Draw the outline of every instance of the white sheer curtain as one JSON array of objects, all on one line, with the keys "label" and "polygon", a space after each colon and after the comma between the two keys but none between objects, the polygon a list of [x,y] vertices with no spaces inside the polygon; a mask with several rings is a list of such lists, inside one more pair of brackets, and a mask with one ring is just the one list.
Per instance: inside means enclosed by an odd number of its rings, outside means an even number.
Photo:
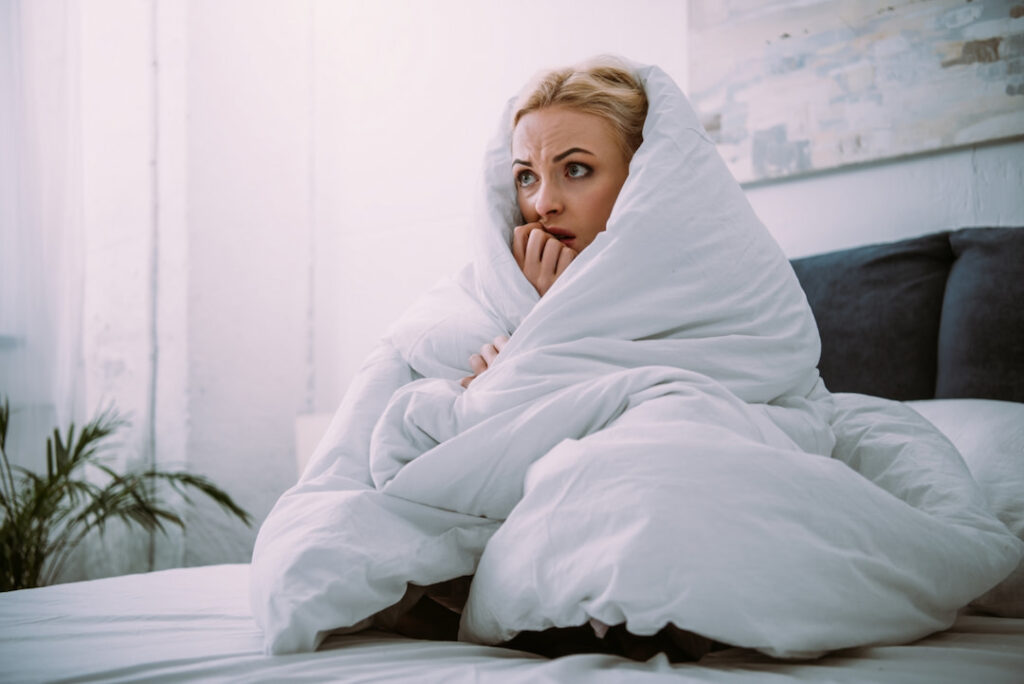
[{"label": "white sheer curtain", "polygon": [[8,454],[14,462],[37,469],[45,461],[44,436],[57,425],[65,426],[81,412],[81,324],[84,263],[83,259],[79,95],[79,22],[75,0],[0,0],[0,394],[9,397],[12,412]]}]

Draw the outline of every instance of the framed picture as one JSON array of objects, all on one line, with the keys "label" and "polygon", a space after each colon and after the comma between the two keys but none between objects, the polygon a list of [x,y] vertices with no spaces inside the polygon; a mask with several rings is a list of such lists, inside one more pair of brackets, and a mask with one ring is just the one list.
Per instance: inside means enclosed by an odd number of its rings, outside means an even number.
[{"label": "framed picture", "polygon": [[737,180],[744,183],[791,176],[858,163],[1024,136],[1024,1],[997,0],[690,0],[690,99]]}]

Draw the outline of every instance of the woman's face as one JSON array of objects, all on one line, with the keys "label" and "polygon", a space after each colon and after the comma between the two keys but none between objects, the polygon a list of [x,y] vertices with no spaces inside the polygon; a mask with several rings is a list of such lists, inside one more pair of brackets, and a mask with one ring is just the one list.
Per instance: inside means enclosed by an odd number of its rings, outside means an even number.
[{"label": "woman's face", "polygon": [[519,206],[526,223],[539,222],[546,231],[577,252],[582,251],[603,230],[628,173],[628,165],[612,125],[600,116],[555,106],[533,111],[523,116],[516,125],[512,139],[513,167]]}]

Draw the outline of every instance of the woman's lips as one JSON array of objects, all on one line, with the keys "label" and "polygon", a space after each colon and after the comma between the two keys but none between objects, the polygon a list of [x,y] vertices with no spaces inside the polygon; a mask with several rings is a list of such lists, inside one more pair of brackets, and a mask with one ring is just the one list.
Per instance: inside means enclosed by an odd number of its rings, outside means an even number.
[{"label": "woman's lips", "polygon": [[551,227],[545,227],[545,231],[553,236],[557,239],[563,242],[567,242],[575,239],[575,235],[569,231],[553,226]]}]

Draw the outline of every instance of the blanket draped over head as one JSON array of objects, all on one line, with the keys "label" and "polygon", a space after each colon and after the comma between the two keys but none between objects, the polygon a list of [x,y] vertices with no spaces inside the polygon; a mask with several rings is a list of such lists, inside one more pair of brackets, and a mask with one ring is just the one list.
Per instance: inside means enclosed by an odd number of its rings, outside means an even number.
[{"label": "blanket draped over head", "polygon": [[[643,137],[607,225],[541,299],[517,267],[509,246],[518,215],[510,157],[511,101],[487,155],[475,259],[461,273],[427,293],[392,329],[358,374],[300,482],[283,495],[260,530],[252,562],[252,602],[269,653],[313,650],[330,631],[361,629],[409,605],[420,587],[474,574],[459,638],[484,643],[500,643],[525,630],[581,625],[591,619],[652,635],[670,623],[719,641],[779,656],[807,656],[837,648],[912,640],[952,624],[956,610],[1000,581],[1020,560],[1019,543],[990,513],[954,448],[922,418],[897,403],[827,393],[817,374],[819,341],[814,319],[789,263],[757,219],[677,86],[657,67],[636,67],[650,101]],[[464,390],[458,380],[469,374],[468,357],[496,335],[512,335],[492,366]]]}]

